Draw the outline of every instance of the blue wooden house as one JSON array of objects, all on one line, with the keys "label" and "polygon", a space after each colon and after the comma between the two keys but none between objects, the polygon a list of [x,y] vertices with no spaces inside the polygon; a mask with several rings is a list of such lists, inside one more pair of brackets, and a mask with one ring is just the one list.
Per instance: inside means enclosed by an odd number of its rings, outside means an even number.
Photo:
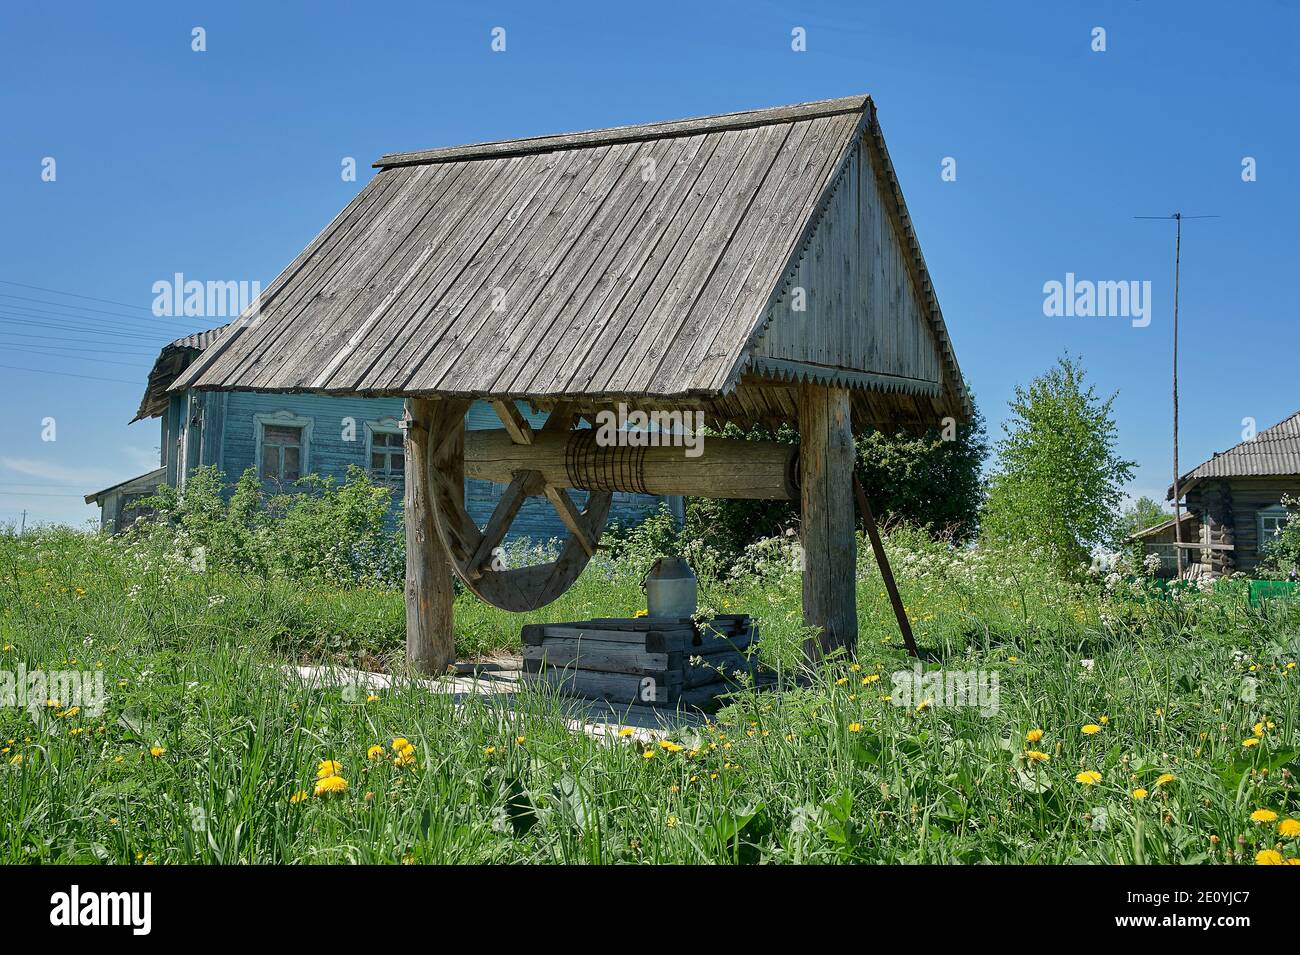
[{"label": "blue wooden house", "polygon": [[[340,397],[315,394],[194,391],[168,394],[168,389],[189,364],[219,337],[225,326],[182,337],[163,347],[150,373],[145,393],[134,420],[161,419],[160,468],[86,496],[101,507],[101,528],[113,533],[129,525],[140,513],[135,505],[162,484],[183,488],[188,475],[201,466],[215,465],[231,483],[252,466],[269,490],[289,490],[301,476],[312,474],[344,480],[350,465],[365,468],[373,480],[394,488],[394,513],[400,511],[404,488],[403,399]],[[512,535],[538,541],[567,537],[568,532],[546,500],[539,497],[526,502],[512,527]],[[465,484],[466,510],[481,524],[486,522],[502,492],[503,486],[467,477]],[[624,525],[636,523],[655,510],[664,499],[644,494],[616,493],[610,519]],[[486,402],[476,402],[466,416],[467,429],[501,428],[500,419]],[[540,427],[547,417],[520,405],[520,410],[534,427]]]}]

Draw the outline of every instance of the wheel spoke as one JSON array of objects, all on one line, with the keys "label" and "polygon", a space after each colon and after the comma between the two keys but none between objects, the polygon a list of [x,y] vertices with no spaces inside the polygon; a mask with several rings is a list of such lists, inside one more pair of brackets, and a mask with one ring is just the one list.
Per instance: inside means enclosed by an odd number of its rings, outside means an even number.
[{"label": "wheel spoke", "polygon": [[596,547],[587,529],[583,515],[579,512],[564,488],[547,485],[543,491],[562,521],[578,541],[588,557],[594,556]]},{"label": "wheel spoke", "polygon": [[536,471],[521,471],[516,474],[503,493],[482,533],[481,539],[467,565],[467,573],[476,578],[481,576],[494,551],[500,545],[528,495],[528,485],[540,477]]}]

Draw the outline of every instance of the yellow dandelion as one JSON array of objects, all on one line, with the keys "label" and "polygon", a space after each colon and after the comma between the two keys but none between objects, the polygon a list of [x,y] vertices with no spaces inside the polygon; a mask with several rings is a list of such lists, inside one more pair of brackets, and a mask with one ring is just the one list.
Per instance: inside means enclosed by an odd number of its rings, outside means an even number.
[{"label": "yellow dandelion", "polygon": [[319,779],[314,788],[314,795],[318,797],[333,794],[339,794],[347,791],[349,787],[348,781],[342,777],[337,775],[333,775]]},{"label": "yellow dandelion", "polygon": [[661,740],[658,745],[667,752],[680,752],[684,747],[674,742],[667,740]]},{"label": "yellow dandelion", "polygon": [[1044,736],[1044,731],[1040,729],[1031,729],[1026,735],[1025,740],[1030,743],[1036,743],[1042,740]]},{"label": "yellow dandelion", "polygon": [[379,745],[373,745],[367,749],[367,759],[371,761],[376,761],[381,759],[385,756],[385,751],[383,747]]},{"label": "yellow dandelion", "polygon": [[301,802],[308,798],[310,794],[305,790],[300,790],[292,795],[289,800],[291,804],[296,804]]},{"label": "yellow dandelion", "polygon": [[526,737],[522,735],[516,737],[516,744],[520,746],[525,745],[526,741]]},{"label": "yellow dandelion", "polygon": [[927,710],[932,706],[932,701],[928,699],[923,700],[917,705],[916,710],[919,712]]},{"label": "yellow dandelion", "polygon": [[1262,738],[1265,731],[1265,727],[1263,722],[1258,722],[1252,727],[1252,731],[1255,737]]},{"label": "yellow dandelion", "polygon": [[848,731],[851,733],[856,733],[860,732],[862,728],[862,724],[859,722],[850,722],[848,725]]},{"label": "yellow dandelion", "polygon": [[1280,865],[1284,864],[1283,858],[1278,851],[1271,849],[1260,850],[1256,855],[1255,860],[1255,865]]},{"label": "yellow dandelion", "polygon": [[655,751],[651,749],[647,749],[643,751],[642,755],[645,760],[653,759],[655,755]]},{"label": "yellow dandelion", "polygon": [[1109,721],[1109,717],[1107,715],[1103,715],[1098,718],[1098,722],[1103,726],[1108,725]]},{"label": "yellow dandelion", "polygon": [[835,680],[835,686],[841,686],[847,684],[848,680],[846,677],[841,677]]},{"label": "yellow dandelion", "polygon": [[318,780],[324,779],[336,776],[341,772],[342,768],[341,764],[334,760],[324,760],[319,764],[316,775]]},{"label": "yellow dandelion", "polygon": [[633,735],[635,731],[632,727],[624,727],[620,729],[618,734],[620,738],[626,738]]},{"label": "yellow dandelion", "polygon": [[675,828],[679,823],[679,818],[675,815],[669,815],[666,820],[666,826],[669,828]]},{"label": "yellow dandelion", "polygon": [[1094,785],[1100,782],[1102,778],[1102,774],[1099,771],[1091,770],[1079,772],[1076,776],[1076,781],[1084,785]]},{"label": "yellow dandelion", "polygon": [[166,748],[160,745],[152,746],[149,751],[150,755],[155,758],[160,758],[165,754]]},{"label": "yellow dandelion", "polygon": [[1094,735],[1101,731],[1101,726],[1097,724],[1093,724],[1089,723],[1081,727],[1081,732],[1085,735]]},{"label": "yellow dandelion", "polygon": [[1155,780],[1155,786],[1160,787],[1177,780],[1177,776],[1172,773],[1163,773]]},{"label": "yellow dandelion", "polygon": [[394,752],[399,752],[411,746],[409,740],[400,737],[393,740],[391,747]]},{"label": "yellow dandelion", "polygon": [[1144,799],[1148,796],[1148,790],[1141,788],[1137,788],[1132,791],[1132,798],[1136,801],[1140,801]]},{"label": "yellow dandelion", "polygon": [[1260,808],[1251,813],[1250,818],[1253,822],[1264,824],[1272,823],[1278,819],[1278,814],[1270,809]]},{"label": "yellow dandelion", "polygon": [[1259,745],[1259,739],[1252,737],[1243,740],[1242,745],[1245,748],[1250,748]]},{"label": "yellow dandelion", "polygon": [[1293,818],[1286,818],[1278,822],[1277,829],[1279,835],[1285,838],[1294,838],[1300,835],[1300,821]]},{"label": "yellow dandelion", "polygon": [[1024,755],[1029,762],[1045,762],[1050,760],[1049,754],[1040,751],[1032,750],[1027,750]]},{"label": "yellow dandelion", "polygon": [[862,685],[869,685],[876,682],[880,679],[879,674],[870,674],[863,677],[861,681]]}]

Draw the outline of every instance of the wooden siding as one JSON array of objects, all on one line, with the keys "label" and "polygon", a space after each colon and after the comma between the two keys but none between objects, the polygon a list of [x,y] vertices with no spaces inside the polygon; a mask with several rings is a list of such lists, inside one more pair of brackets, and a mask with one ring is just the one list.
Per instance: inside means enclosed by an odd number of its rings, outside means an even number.
[{"label": "wooden siding", "polygon": [[753,370],[778,376],[796,362],[874,377],[873,384],[885,391],[897,390],[915,394],[938,394],[944,378],[943,360],[924,303],[913,280],[910,257],[889,208],[867,139],[861,140],[847,164],[801,258],[782,283],[781,292],[768,310],[767,324],[754,350]]},{"label": "wooden siding", "polygon": [[[164,417],[164,447],[178,448],[176,440],[168,441],[166,427],[178,428],[183,418],[180,412],[190,397],[203,407],[203,434],[188,443],[191,450],[201,447],[192,463],[215,464],[232,483],[248,468],[256,466],[256,415],[285,411],[313,422],[306,472],[345,481],[349,464],[366,468],[366,423],[402,419],[404,401],[394,398],[384,399],[346,398],[311,394],[213,393],[192,392],[187,395],[173,397],[171,412]],[[512,528],[511,539],[526,537],[538,542],[568,535],[566,529],[545,498],[529,498]],[[466,506],[471,516],[481,525],[487,522],[504,488],[490,481],[466,480]],[[624,524],[636,524],[659,506],[662,499],[648,495],[616,494],[610,518]],[[502,423],[488,404],[478,401],[467,414],[467,429],[500,428]],[[521,408],[531,425],[540,428],[547,416]],[[355,441],[344,440],[344,418],[355,420]],[[168,483],[176,483],[176,451],[169,457]],[[401,484],[395,486],[394,519],[401,508]],[[575,499],[581,504],[586,498],[575,492]]]}]

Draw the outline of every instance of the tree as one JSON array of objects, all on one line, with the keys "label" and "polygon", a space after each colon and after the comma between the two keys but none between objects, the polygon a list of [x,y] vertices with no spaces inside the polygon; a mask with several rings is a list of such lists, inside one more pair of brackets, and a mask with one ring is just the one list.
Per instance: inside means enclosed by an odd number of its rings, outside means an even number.
[{"label": "tree", "polygon": [[1001,440],[997,441],[998,466],[989,483],[988,499],[981,523],[991,538],[1045,548],[1063,571],[1071,571],[1087,560],[1090,546],[1113,540],[1119,520],[1118,511],[1124,485],[1131,479],[1136,463],[1120,458],[1116,452],[1118,434],[1112,411],[1115,394],[1101,401],[1091,386],[1084,387],[1085,371],[1081,362],[1067,355],[1026,388],[1017,385]]},{"label": "tree", "polygon": [[1174,515],[1160,503],[1149,497],[1143,495],[1123,509],[1119,516],[1116,533],[1118,543],[1139,532],[1172,519]]},{"label": "tree", "polygon": [[982,498],[981,470],[989,449],[982,415],[976,407],[970,421],[945,434],[944,428],[935,428],[922,435],[870,433],[858,439],[855,470],[872,504],[872,509],[888,519],[902,519],[929,530],[932,534],[947,533],[960,540],[972,538],[977,531]]},{"label": "tree", "polygon": [[[855,471],[870,499],[879,521],[905,521],[928,529],[932,534],[950,534],[959,539],[971,538],[977,530],[982,499],[981,470],[988,451],[987,437],[982,416],[976,407],[970,422],[956,427],[955,434],[939,426],[923,434],[873,432],[857,438]],[[686,502],[686,532],[714,549],[725,563],[733,560],[751,543],[798,527],[800,502],[690,498]],[[729,425],[723,433],[726,437],[798,443],[798,431],[792,428],[743,430]],[[849,514],[844,519],[856,521],[856,515]]]}]

